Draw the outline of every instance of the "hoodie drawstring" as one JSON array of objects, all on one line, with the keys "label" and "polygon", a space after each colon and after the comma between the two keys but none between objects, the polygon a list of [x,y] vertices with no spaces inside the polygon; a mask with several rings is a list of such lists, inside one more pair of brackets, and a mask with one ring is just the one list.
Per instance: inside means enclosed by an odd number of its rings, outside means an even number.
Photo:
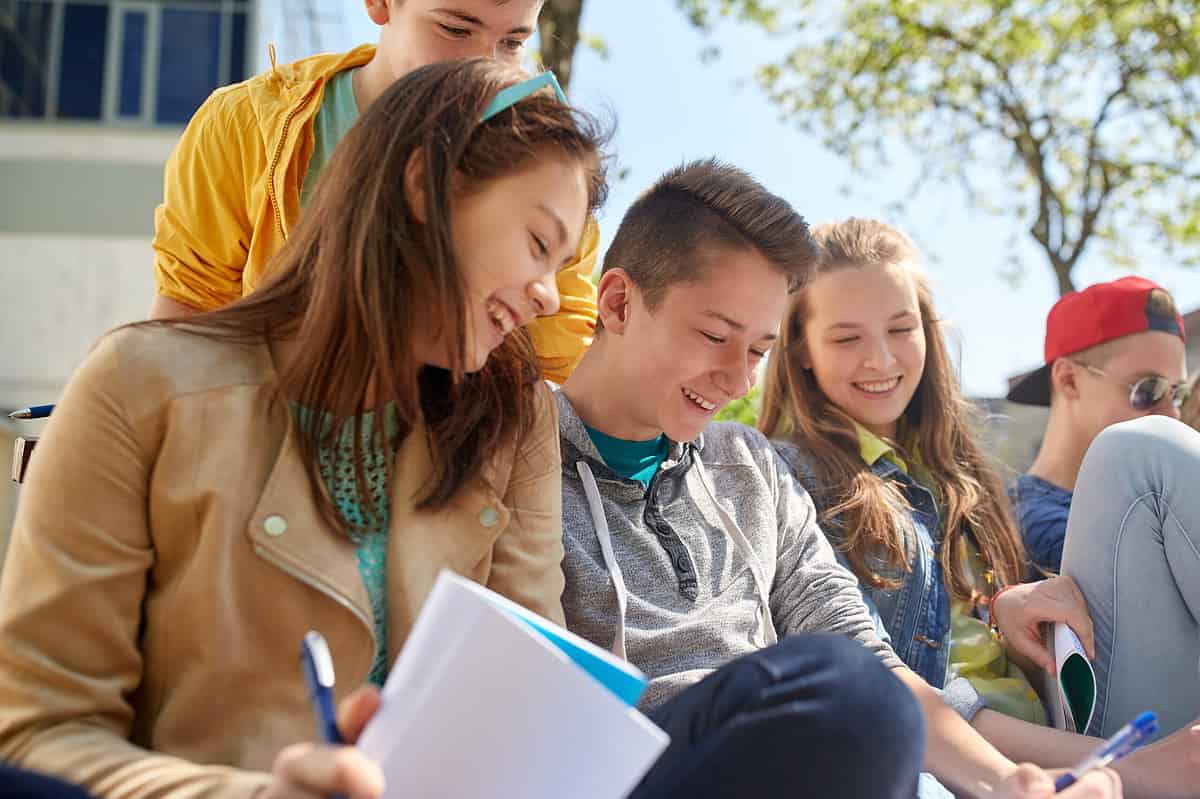
[{"label": "hoodie drawstring", "polygon": [[586,462],[579,460],[576,465],[584,486],[593,522],[601,548],[603,559],[608,570],[617,596],[618,612],[617,630],[611,648],[612,652],[623,660],[627,660],[625,640],[625,619],[627,604],[627,591],[621,570],[612,549],[611,534],[603,509],[602,502],[594,476]]},{"label": "hoodie drawstring", "polygon": [[[616,656],[627,660],[625,618],[628,604],[627,591],[622,572],[613,552],[611,532],[603,508],[602,500],[593,474],[587,463],[583,459],[576,461],[576,468],[582,480],[596,534],[600,544],[602,555],[616,594],[618,609],[617,627],[611,649]],[[737,523],[716,498],[700,458],[694,457],[697,473],[708,498],[716,508],[724,529],[748,564],[758,595],[758,613],[761,629],[764,633],[764,646],[774,645],[778,639],[770,612],[769,587],[761,562]]]},{"label": "hoodie drawstring", "polygon": [[694,459],[698,476],[709,499],[716,508],[727,533],[732,539],[750,568],[759,597],[759,611],[762,628],[764,632],[766,646],[774,645],[778,640],[770,610],[770,584],[767,580],[761,562],[740,527],[727,511],[722,503],[717,500],[706,471],[700,458]]}]

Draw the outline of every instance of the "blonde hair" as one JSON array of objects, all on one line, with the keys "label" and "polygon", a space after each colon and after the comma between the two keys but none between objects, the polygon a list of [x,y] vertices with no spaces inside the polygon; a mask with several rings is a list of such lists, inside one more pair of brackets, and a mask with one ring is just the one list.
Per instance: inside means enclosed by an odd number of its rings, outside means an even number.
[{"label": "blonde hair", "polygon": [[[959,553],[968,530],[992,571],[996,587],[1022,581],[1026,555],[1010,513],[1002,482],[975,441],[971,428],[972,406],[962,397],[934,308],[930,286],[917,266],[921,254],[902,232],[875,220],[852,218],[839,223],[822,225],[812,232],[825,253],[816,276],[851,268],[907,264],[915,287],[927,347],[923,375],[903,416],[908,436],[937,487],[945,534],[939,557],[951,592],[959,598],[976,598],[973,578]],[[789,439],[806,451],[823,477],[817,500],[824,523],[836,525],[842,531],[840,545],[857,575],[875,587],[894,587],[901,581],[890,575],[911,570],[906,530],[896,524],[895,509],[908,507],[897,487],[877,476],[861,458],[854,419],[827,399],[810,371],[802,366],[807,345],[804,334],[809,313],[807,285],[793,294],[777,346],[773,348],[767,367],[759,426],[768,437]]]}]

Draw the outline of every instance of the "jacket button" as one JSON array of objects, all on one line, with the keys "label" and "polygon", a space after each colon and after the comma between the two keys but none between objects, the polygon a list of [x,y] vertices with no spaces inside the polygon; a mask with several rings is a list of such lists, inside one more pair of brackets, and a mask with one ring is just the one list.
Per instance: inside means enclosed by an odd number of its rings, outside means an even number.
[{"label": "jacket button", "polygon": [[274,538],[283,535],[287,529],[287,522],[283,517],[276,515],[271,515],[266,518],[263,523],[263,528],[266,533]]},{"label": "jacket button", "polygon": [[498,514],[494,508],[489,507],[483,509],[479,514],[479,520],[481,525],[487,528],[495,526],[498,521]]}]

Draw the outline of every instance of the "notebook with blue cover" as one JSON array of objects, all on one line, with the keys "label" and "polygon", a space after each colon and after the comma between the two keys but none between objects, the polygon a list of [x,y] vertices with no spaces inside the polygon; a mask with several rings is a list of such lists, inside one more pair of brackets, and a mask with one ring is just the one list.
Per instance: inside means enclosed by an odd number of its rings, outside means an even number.
[{"label": "notebook with blue cover", "polygon": [[480,585],[448,571],[441,572],[384,686],[381,707],[359,740],[359,748],[382,765],[388,788],[383,799],[422,797],[556,799],[620,799],[628,794],[669,743],[668,737],[637,710],[636,703],[646,685],[646,676],[627,662]]}]

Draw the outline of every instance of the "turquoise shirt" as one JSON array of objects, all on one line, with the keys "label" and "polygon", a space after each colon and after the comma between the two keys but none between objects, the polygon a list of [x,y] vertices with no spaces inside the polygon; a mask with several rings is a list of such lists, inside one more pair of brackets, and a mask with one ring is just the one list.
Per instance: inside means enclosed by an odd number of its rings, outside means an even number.
[{"label": "turquoise shirt", "polygon": [[[370,497],[369,508],[359,502],[354,468],[350,466],[353,456],[353,421],[346,422],[335,446],[321,446],[318,454],[321,476],[356,546],[356,560],[371,605],[376,642],[376,649],[369,676],[370,682],[382,686],[389,672],[387,623],[388,613],[386,573],[388,533],[390,517],[388,462],[395,455],[388,446],[399,428],[395,406],[389,405],[381,415],[381,434],[376,435],[377,414],[367,412],[362,419],[362,446],[364,474]],[[303,419],[306,411],[293,405],[298,418]]]},{"label": "turquoise shirt", "polygon": [[668,441],[664,433],[653,439],[641,441],[630,441],[609,436],[585,424],[586,430],[606,465],[620,476],[640,482],[647,487],[668,452]]},{"label": "turquoise shirt", "polygon": [[306,205],[317,184],[318,177],[331,158],[336,146],[358,119],[360,113],[353,92],[353,76],[357,69],[349,69],[335,74],[327,83],[321,105],[313,121],[313,149],[301,188],[301,205]]}]

